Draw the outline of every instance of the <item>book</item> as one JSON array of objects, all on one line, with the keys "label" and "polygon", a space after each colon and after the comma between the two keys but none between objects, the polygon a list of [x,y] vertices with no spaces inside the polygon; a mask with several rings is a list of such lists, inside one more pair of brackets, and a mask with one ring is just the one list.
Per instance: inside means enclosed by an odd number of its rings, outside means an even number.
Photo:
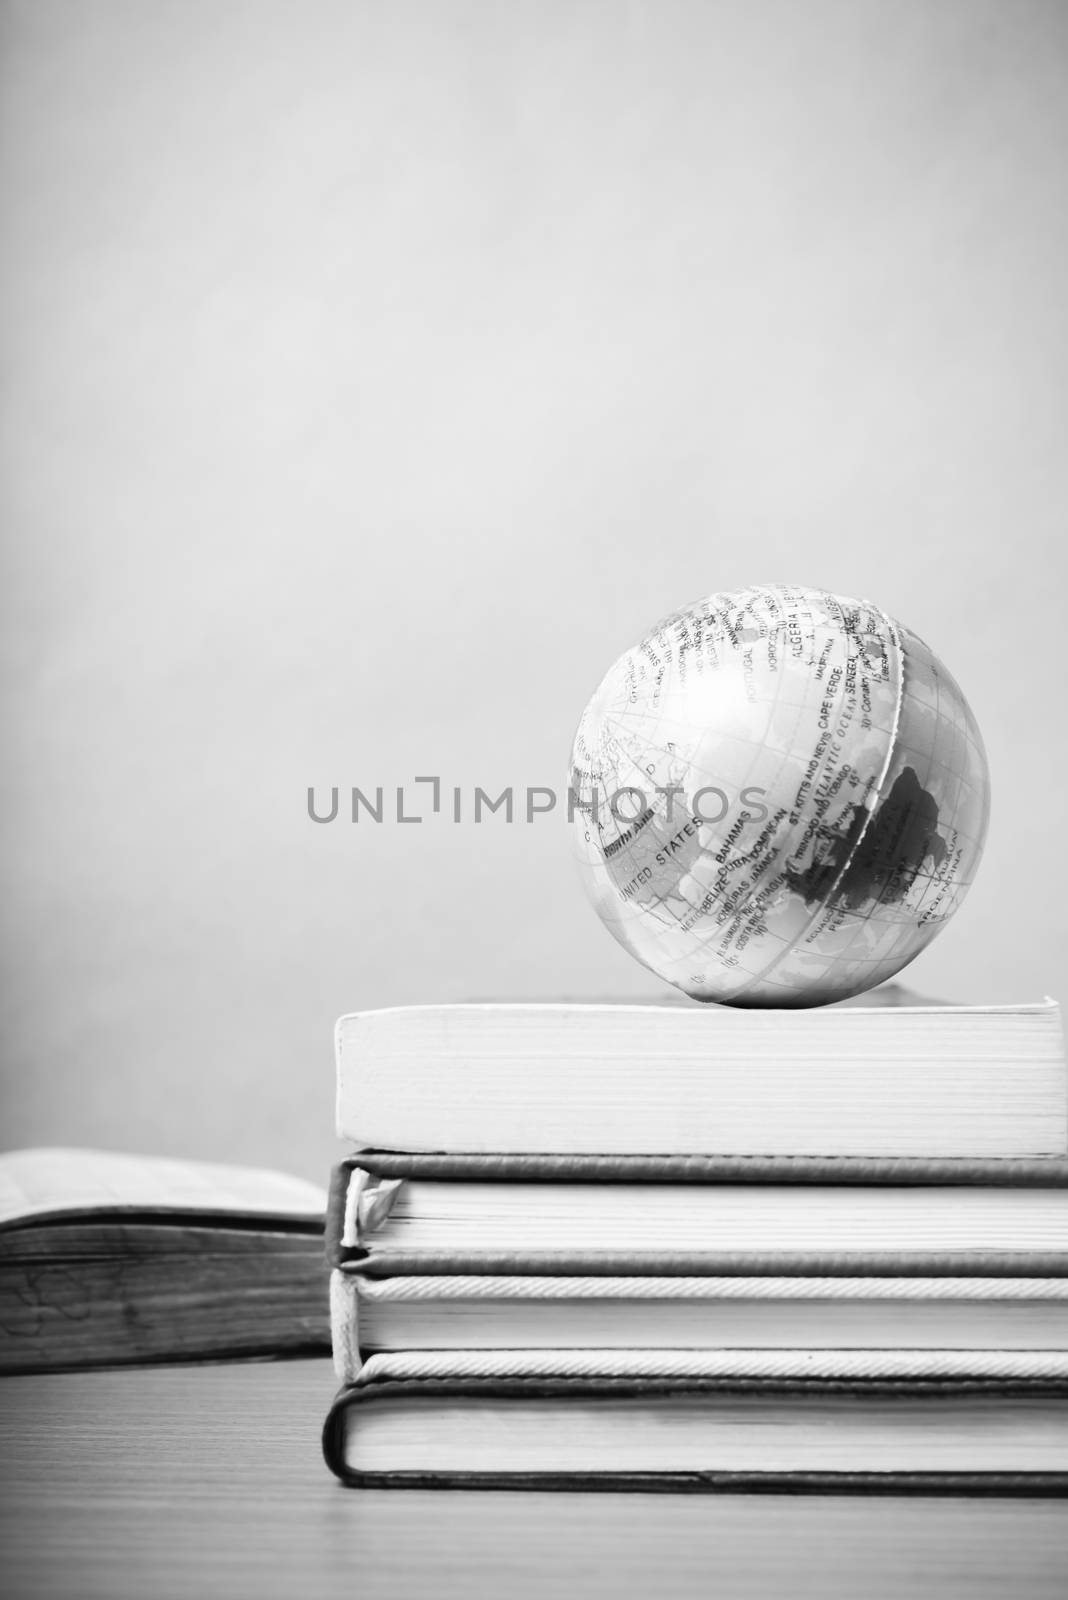
[{"label": "book", "polygon": [[569,1155],[1002,1158],[1068,1155],[1068,1090],[1059,1007],[1051,1001],[1033,1005],[969,1007],[931,1005],[774,1011],[711,1006],[553,1005],[480,1004],[401,1007],[343,1016],[336,1025],[337,1132],[358,1148],[420,1152]]},{"label": "book", "polygon": [[31,1149],[0,1154],[0,1372],[15,1372],[174,1360],[323,1352],[330,1348],[329,1301],[321,1252],[326,1194],[315,1186],[287,1175],[239,1167],[75,1149]]},{"label": "book", "polygon": [[334,1226],[340,1226],[354,1174],[357,1188],[368,1179],[387,1183],[398,1178],[449,1179],[507,1182],[645,1183],[706,1184],[766,1183],[859,1187],[888,1184],[897,1187],[977,1185],[999,1187],[1068,1187],[1068,1159],[1059,1156],[962,1158],[657,1155],[523,1154],[412,1152],[362,1150],[345,1158],[333,1169],[328,1214]]},{"label": "book", "polygon": [[729,1185],[745,1184],[863,1188],[882,1185],[900,1188],[964,1186],[1055,1189],[1068,1186],[1068,1160],[1059,1157],[970,1159],[817,1157],[458,1154],[364,1151],[349,1156],[335,1166],[331,1175],[326,1225],[325,1255],[333,1267],[364,1256],[357,1239],[363,1227],[388,1211],[400,1182],[407,1179],[528,1184]]},{"label": "book", "polygon": [[1068,1350],[1068,1279],[982,1278],[568,1277],[430,1276],[370,1278],[360,1271],[334,1271],[331,1283],[332,1333],[336,1371],[342,1382],[356,1381],[367,1358],[385,1352],[540,1349],[759,1350]]},{"label": "book", "polygon": [[958,1276],[1062,1277],[1068,1275],[1068,1188],[945,1185],[855,1186],[824,1185],[526,1182],[377,1178],[357,1167],[350,1171],[340,1223],[334,1208],[330,1229],[341,1228],[340,1242],[329,1250],[334,1262],[362,1267],[369,1275],[621,1276]]},{"label": "book", "polygon": [[402,1360],[394,1367],[380,1364],[371,1378],[340,1390],[322,1431],[325,1461],[343,1482],[358,1487],[448,1487],[699,1491],[1068,1493],[1068,1368],[1044,1377],[1037,1362],[1026,1376],[992,1378],[964,1370],[937,1377],[742,1377],[701,1371],[700,1362],[689,1361],[689,1371],[635,1377],[624,1360],[574,1376],[559,1373],[407,1376],[411,1364]]},{"label": "book", "polygon": [[1050,1383],[1068,1381],[1068,1350],[1057,1348],[1013,1352],[995,1349],[858,1349],[810,1348],[697,1350],[633,1348],[623,1349],[544,1349],[399,1351],[368,1356],[357,1382],[359,1386],[382,1382],[557,1380],[623,1380],[654,1383],[662,1380],[743,1381],[748,1385],[842,1381],[857,1384],[895,1382]]}]

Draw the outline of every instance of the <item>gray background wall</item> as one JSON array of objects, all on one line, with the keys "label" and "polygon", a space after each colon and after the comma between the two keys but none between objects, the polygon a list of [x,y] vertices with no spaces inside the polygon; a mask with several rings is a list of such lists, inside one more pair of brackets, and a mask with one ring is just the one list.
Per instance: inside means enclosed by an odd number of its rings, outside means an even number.
[{"label": "gray background wall", "polygon": [[875,600],[930,640],[964,685],[987,738],[997,789],[987,862],[958,922],[910,971],[922,991],[967,1001],[1064,994],[1064,597],[1068,10],[1056,0],[813,0],[797,3],[438,3],[27,0],[3,6],[0,307],[6,376],[3,404],[4,653],[3,1142],[78,1142],[263,1161],[320,1176],[332,1155],[331,1023],[341,1009],[459,997],[654,996],[659,989],[602,931],[579,890],[564,823],[316,827],[305,815],[306,786],[392,784],[432,771],[466,788],[560,781],[581,705],[609,662],[663,612],[701,593],[756,581],[799,580]]}]

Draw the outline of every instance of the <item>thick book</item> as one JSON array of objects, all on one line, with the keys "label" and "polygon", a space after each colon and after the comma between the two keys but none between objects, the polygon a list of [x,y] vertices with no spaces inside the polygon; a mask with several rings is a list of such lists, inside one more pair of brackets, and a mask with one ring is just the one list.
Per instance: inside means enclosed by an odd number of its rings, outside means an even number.
[{"label": "thick book", "polygon": [[1068,1155],[1068,1090],[1059,1007],[1049,1001],[1034,1005],[966,1007],[932,1005],[771,1011],[708,1006],[470,1004],[402,1007],[343,1016],[336,1027],[338,1133],[357,1147],[414,1152],[846,1157],[991,1158]]},{"label": "thick book", "polygon": [[330,1347],[329,1300],[322,1255],[326,1193],[288,1175],[239,1167],[73,1149],[32,1149],[0,1154],[0,1371],[10,1373],[131,1363],[326,1352]]},{"label": "thick book", "polygon": [[565,1374],[410,1376],[403,1361],[339,1392],[325,1422],[323,1444],[326,1462],[343,1482],[355,1487],[719,1491],[1068,1494],[1068,1380],[1064,1374],[990,1378],[964,1370],[935,1378],[900,1376],[830,1378],[784,1374],[750,1378],[692,1370],[638,1376],[623,1363],[570,1376]]},{"label": "thick book", "polygon": [[943,1278],[595,1277],[404,1276],[370,1279],[364,1272],[335,1270],[331,1279],[332,1339],[336,1372],[342,1382],[356,1382],[367,1360],[380,1353],[539,1350],[748,1350],[885,1351],[1001,1350],[1010,1365],[1016,1351],[1068,1350],[1068,1279]]},{"label": "thick book", "polygon": [[[471,1157],[465,1178],[425,1179],[417,1162],[412,1176],[383,1176],[372,1157],[366,1165],[344,1163],[335,1176],[327,1232],[327,1253],[332,1262],[376,1277],[489,1275],[500,1276],[913,1276],[1068,1277],[1068,1195],[1062,1162],[1051,1162],[1049,1185],[926,1182],[894,1184],[572,1181],[558,1165],[558,1182],[514,1180],[478,1176],[478,1163]],[[1027,1173],[1046,1171],[1040,1162]]]}]

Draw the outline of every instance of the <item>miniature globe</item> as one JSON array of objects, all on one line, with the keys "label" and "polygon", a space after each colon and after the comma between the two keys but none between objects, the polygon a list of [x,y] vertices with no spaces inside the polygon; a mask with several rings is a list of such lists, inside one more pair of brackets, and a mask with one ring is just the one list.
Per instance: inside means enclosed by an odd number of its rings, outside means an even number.
[{"label": "miniature globe", "polygon": [[714,595],[669,615],[611,667],[585,709],[573,744],[570,805],[584,885],[609,932],[648,969],[697,999],[749,1006],[796,1007],[830,1003],[867,990],[896,973],[926,947],[959,907],[978,868],[989,815],[988,768],[979,729],[955,680],[924,642],[875,606],[812,589],[782,585]]}]

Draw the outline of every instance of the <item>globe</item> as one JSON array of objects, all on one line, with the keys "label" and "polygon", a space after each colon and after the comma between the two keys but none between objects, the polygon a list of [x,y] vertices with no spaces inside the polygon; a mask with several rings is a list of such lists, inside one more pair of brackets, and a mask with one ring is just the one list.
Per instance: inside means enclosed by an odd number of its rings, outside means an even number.
[{"label": "globe", "polygon": [[696,999],[746,1006],[797,1007],[829,1003],[867,990],[899,971],[928,945],[961,905],[980,862],[989,813],[988,767],[980,733],[958,684],[925,643],[874,605],[802,586],[761,586],[705,598],[666,617],[610,668],[583,712],[572,751],[569,802],[581,875],[597,912],[614,937],[651,971]]}]

